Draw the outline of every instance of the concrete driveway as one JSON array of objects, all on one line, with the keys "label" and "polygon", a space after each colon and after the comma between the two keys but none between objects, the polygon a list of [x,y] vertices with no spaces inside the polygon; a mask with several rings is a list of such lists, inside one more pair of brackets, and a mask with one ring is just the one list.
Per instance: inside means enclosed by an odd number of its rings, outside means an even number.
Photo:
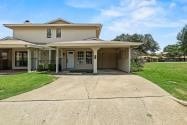
[{"label": "concrete driveway", "polygon": [[176,102],[171,99],[169,94],[154,84],[145,79],[138,76],[132,75],[62,75],[59,79],[52,83],[36,90],[3,100],[0,103],[0,124],[3,125],[60,125],[58,124],[67,125],[139,125],[187,125],[187,108]]}]

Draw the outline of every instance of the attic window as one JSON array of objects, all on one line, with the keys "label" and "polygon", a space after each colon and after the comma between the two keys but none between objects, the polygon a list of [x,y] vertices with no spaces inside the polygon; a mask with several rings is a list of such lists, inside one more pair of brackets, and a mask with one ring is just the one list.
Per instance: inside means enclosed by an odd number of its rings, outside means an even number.
[{"label": "attic window", "polygon": [[56,31],[56,38],[61,38],[61,28],[57,28]]},{"label": "attic window", "polygon": [[47,38],[51,38],[52,35],[51,30],[49,27],[47,30]]}]

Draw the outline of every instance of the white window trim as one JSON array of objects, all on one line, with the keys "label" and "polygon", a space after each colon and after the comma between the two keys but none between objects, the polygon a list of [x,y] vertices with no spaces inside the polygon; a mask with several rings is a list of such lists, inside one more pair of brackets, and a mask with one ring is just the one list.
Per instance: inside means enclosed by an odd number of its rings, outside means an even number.
[{"label": "white window trim", "polygon": [[[85,64],[85,51],[81,50],[77,51],[77,60],[79,65],[84,64]],[[79,52],[83,52],[83,57],[79,57]],[[78,59],[83,58],[80,60]],[[83,63],[80,63],[81,62]]]},{"label": "white window trim", "polygon": [[[46,36],[47,38],[52,38],[52,29],[51,28],[47,28]],[[50,32],[50,37],[48,35],[48,31],[49,29],[51,33]]]},{"label": "white window trim", "polygon": [[[85,64],[92,64],[93,59],[91,58],[93,58],[93,54],[92,51],[86,51],[85,54],[86,58],[85,56]],[[87,63],[87,59],[86,61],[87,57],[87,52],[91,52],[91,56],[89,58],[91,59],[91,63]]]},{"label": "white window trim", "polygon": [[[56,28],[56,38],[62,38],[62,28]],[[60,29],[59,32],[60,30],[60,37],[57,37],[57,30]]]}]

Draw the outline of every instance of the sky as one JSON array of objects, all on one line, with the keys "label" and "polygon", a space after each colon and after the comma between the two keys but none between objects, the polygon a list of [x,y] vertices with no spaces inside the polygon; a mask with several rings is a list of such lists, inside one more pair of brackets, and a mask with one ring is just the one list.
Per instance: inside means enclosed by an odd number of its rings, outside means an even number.
[{"label": "sky", "polygon": [[1,24],[12,23],[22,23],[26,20],[29,20],[33,23],[44,23],[57,18],[62,18],[68,21],[76,23],[99,23],[103,24],[100,38],[106,40],[111,40],[122,33],[129,34],[137,33],[142,34],[150,33],[159,44],[161,49],[160,52],[167,44],[173,44],[177,42],[176,38],[177,34],[187,22],[187,0],[0,0],[0,38],[8,36],[12,36],[12,31],[6,28]]}]

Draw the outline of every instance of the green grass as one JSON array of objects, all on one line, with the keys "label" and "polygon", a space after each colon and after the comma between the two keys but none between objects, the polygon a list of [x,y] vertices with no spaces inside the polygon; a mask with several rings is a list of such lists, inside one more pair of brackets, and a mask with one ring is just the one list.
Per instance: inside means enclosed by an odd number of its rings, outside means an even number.
[{"label": "green grass", "polygon": [[54,81],[55,77],[44,73],[18,73],[20,74],[10,75],[4,75],[0,76],[0,99],[3,99],[20,94],[38,88],[51,82]]},{"label": "green grass", "polygon": [[138,72],[134,73],[137,74],[149,80],[158,85],[162,88],[164,89],[172,95],[178,98],[183,100],[187,100],[187,63],[177,63],[173,62],[175,63],[146,63],[144,68],[143,71]]}]

